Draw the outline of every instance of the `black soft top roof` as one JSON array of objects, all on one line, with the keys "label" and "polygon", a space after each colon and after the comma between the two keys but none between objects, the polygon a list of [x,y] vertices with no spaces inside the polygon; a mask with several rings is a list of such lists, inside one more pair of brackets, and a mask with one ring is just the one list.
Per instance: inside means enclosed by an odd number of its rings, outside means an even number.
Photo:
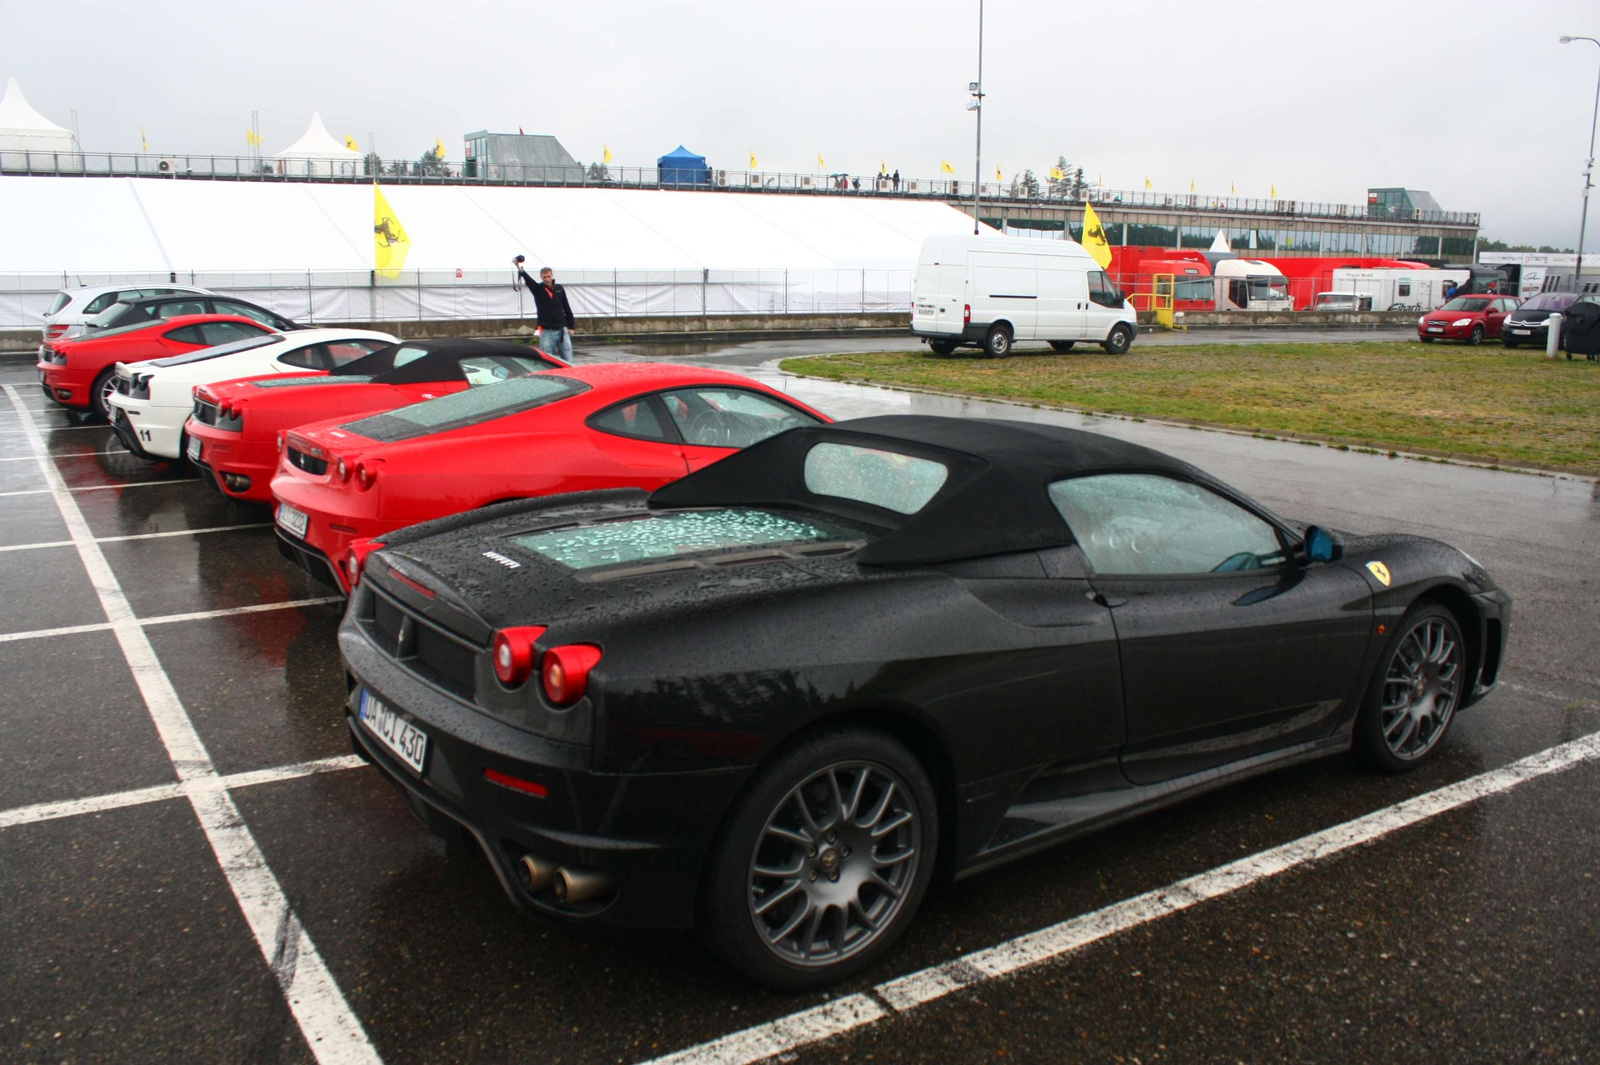
[{"label": "black soft top roof", "polygon": [[[329,376],[353,376],[370,377],[376,384],[399,384],[466,380],[460,365],[462,358],[507,356],[543,362],[548,369],[564,365],[546,358],[538,348],[508,340],[465,338],[440,338],[442,339],[406,341],[382,348],[333,370]],[[395,367],[394,358],[403,349],[424,350],[425,354]]]},{"label": "black soft top roof", "polygon": [[[1019,421],[900,415],[865,418],[790,430],[756,444],[653,492],[650,507],[795,506],[818,510],[884,528],[885,534],[861,549],[860,562],[873,565],[925,564],[1071,544],[1073,535],[1047,494],[1050,483],[1081,474],[1142,471],[1164,473],[1236,494],[1192,466],[1157,451],[1090,432]],[[804,459],[812,447],[825,441],[881,449],[943,462],[950,474],[936,495],[917,513],[905,516],[883,508],[810,492],[804,484]]]}]

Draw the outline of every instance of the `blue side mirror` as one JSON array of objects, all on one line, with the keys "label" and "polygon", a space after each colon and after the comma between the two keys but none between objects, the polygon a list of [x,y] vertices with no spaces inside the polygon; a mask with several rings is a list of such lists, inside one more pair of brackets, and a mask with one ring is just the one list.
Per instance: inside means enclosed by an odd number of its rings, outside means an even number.
[{"label": "blue side mirror", "polygon": [[1342,546],[1332,533],[1322,527],[1312,525],[1306,531],[1304,545],[1307,562],[1330,562],[1342,556]]}]

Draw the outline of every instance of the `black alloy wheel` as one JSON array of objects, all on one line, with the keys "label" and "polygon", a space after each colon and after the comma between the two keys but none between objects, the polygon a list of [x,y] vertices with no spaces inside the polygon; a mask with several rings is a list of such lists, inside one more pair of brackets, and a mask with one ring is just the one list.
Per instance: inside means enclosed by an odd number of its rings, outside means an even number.
[{"label": "black alloy wheel", "polygon": [[1485,335],[1485,331],[1483,325],[1477,325],[1472,330],[1467,342],[1473,346],[1481,345]]},{"label": "black alloy wheel", "polygon": [[1368,766],[1389,773],[1409,772],[1437,753],[1469,683],[1466,668],[1466,650],[1457,618],[1446,608],[1433,602],[1414,606],[1396,627],[1373,676],[1355,726],[1352,750]]},{"label": "black alloy wheel", "polygon": [[1118,355],[1126,353],[1131,345],[1132,341],[1132,330],[1124,323],[1114,327],[1102,344],[1103,349],[1108,353]]},{"label": "black alloy wheel", "polygon": [[701,930],[714,950],[735,969],[769,987],[793,991],[828,984],[867,967],[893,945],[913,918],[932,877],[938,838],[937,805],[929,776],[912,753],[886,733],[855,728],[820,733],[781,753],[758,775],[723,827],[708,869]]},{"label": "black alloy wheel", "polygon": [[1053,350],[1058,353],[1067,353],[1073,349],[1075,341],[1049,341],[1050,345]]},{"label": "black alloy wheel", "polygon": [[95,379],[91,387],[90,400],[92,412],[108,422],[111,420],[109,398],[115,391],[115,371],[113,366],[101,372]]},{"label": "black alloy wheel", "polygon": [[1005,325],[994,325],[989,331],[985,340],[985,350],[989,357],[999,359],[1005,358],[1011,353],[1012,341],[1011,331]]}]

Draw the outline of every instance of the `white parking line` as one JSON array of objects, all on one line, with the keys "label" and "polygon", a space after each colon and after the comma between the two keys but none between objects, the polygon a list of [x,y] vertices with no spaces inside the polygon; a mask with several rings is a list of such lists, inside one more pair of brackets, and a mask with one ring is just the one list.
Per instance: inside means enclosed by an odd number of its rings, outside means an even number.
[{"label": "white parking line", "polygon": [[[92,485],[68,488],[67,491],[74,493],[162,485],[189,484],[194,482],[183,479],[168,479],[159,481],[133,482],[118,484]],[[0,492],[0,498],[44,494],[51,494],[51,489],[43,489],[21,490]]]},{"label": "white parking line", "polygon": [[746,1065],[848,1032],[896,1013],[909,1011],[956,991],[1012,974],[1047,961],[1060,959],[1098,941],[1344,851],[1373,842],[1395,832],[1546,775],[1600,758],[1600,733],[1594,733],[1504,766],[1435,790],[1372,813],[1078,917],[877,985],[870,994],[855,994],[821,1007],[806,1010],[652,1060],[649,1065]]},{"label": "white parking line", "polygon": [[[38,804],[0,811],[0,829],[26,824],[123,808],[183,797],[185,793],[183,785],[165,784],[80,799]],[[214,778],[215,786],[230,790],[360,767],[366,763],[354,754],[239,773]]]},{"label": "white parking line", "polygon": [[[91,537],[92,542],[100,544],[206,534],[218,532],[270,528],[273,523],[251,523],[230,526],[175,530],[159,532],[98,537]],[[74,540],[40,542],[16,545],[0,546],[0,552],[10,552],[71,546],[75,544]]]},{"label": "white parking line", "polygon": [[[180,782],[247,922],[313,1054],[320,1063],[377,1063],[381,1060],[309,936],[299,920],[226,787],[218,786],[219,774],[93,535],[28,415],[23,416],[31,446],[55,499]],[[17,410],[23,410],[15,386],[2,386]]]},{"label": "white parking line", "polygon": [[[110,425],[80,425],[78,426],[39,426],[35,428],[40,432],[52,432],[95,429],[110,430]],[[24,434],[28,431],[20,429],[0,429],[0,435]]]},{"label": "white parking line", "polygon": [[[263,612],[345,602],[341,595],[305,599],[276,602],[134,619],[134,623],[145,627]],[[108,621],[71,626],[0,634],[0,643],[110,630],[113,626]]]}]

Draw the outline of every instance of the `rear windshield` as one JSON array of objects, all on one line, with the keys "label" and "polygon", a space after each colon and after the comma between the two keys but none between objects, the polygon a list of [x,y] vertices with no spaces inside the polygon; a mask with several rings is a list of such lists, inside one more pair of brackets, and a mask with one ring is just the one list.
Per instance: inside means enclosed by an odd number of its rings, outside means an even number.
[{"label": "rear windshield", "polygon": [[68,292],[62,291],[57,293],[55,298],[50,307],[45,313],[47,317],[55,314],[62,310],[71,300],[71,296]]},{"label": "rear windshield", "polygon": [[948,477],[948,467],[936,461],[879,449],[832,443],[819,443],[808,450],[804,464],[805,489],[815,494],[862,502],[905,515],[917,513],[936,495]]},{"label": "rear windshield", "polygon": [[588,390],[588,384],[564,377],[531,376],[502,381],[412,405],[343,425],[343,429],[380,442],[394,442],[470,426],[529,410]]},{"label": "rear windshield", "polygon": [[1518,309],[1525,310],[1561,311],[1568,309],[1578,298],[1576,294],[1562,293],[1548,293],[1536,296],[1521,305]]},{"label": "rear windshield", "polygon": [[571,526],[510,537],[513,543],[575,571],[605,566],[665,559],[725,549],[859,540],[861,534],[810,518],[802,520],[756,509],[722,509],[716,510],[669,512],[585,526]]},{"label": "rear windshield", "polygon": [[1486,298],[1468,298],[1458,297],[1445,303],[1440,309],[1450,311],[1482,311],[1487,310],[1490,300]]},{"label": "rear windshield", "polygon": [[160,367],[169,367],[189,364],[278,343],[285,339],[281,334],[267,333],[232,342],[155,360],[151,364]]}]

